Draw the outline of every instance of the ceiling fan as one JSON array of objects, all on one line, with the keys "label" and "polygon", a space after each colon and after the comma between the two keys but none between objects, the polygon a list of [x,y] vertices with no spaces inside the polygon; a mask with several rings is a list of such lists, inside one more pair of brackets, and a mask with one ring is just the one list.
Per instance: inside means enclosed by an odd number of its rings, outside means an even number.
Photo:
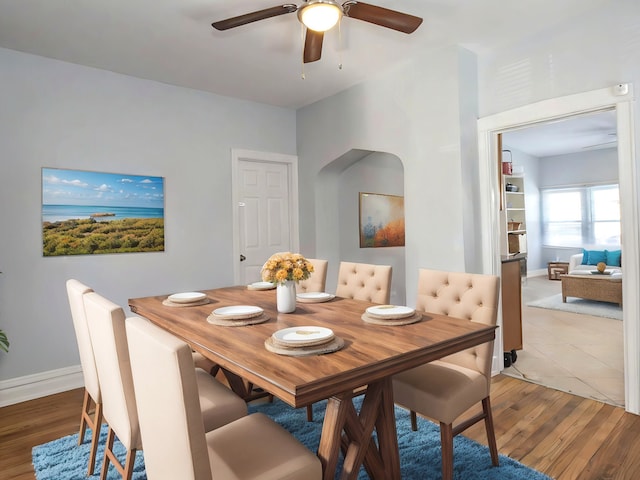
[{"label": "ceiling fan", "polygon": [[414,32],[422,22],[422,18],[354,0],[348,0],[341,5],[334,0],[308,0],[299,6],[292,4],[284,4],[211,23],[214,28],[221,31],[237,27],[261,20],[298,11],[298,20],[307,27],[305,41],[303,57],[305,63],[315,62],[321,58],[322,47],[324,32],[334,27],[343,16],[356,19],[409,34]]}]

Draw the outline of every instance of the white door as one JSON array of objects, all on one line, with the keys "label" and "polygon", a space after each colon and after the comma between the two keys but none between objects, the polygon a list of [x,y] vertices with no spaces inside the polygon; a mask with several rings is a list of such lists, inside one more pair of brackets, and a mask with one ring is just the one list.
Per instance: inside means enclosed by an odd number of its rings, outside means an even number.
[{"label": "white door", "polygon": [[236,234],[234,239],[236,259],[236,284],[246,284],[261,280],[260,275],[261,267],[272,253],[287,251],[297,251],[298,245],[297,230],[297,178],[296,157],[234,150],[233,155],[234,169],[234,223]]}]

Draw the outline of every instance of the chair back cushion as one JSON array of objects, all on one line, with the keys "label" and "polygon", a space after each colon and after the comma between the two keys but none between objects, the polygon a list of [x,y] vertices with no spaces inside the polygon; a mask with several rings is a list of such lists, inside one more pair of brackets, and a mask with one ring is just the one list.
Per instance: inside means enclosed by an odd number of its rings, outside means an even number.
[{"label": "chair back cushion", "polygon": [[308,279],[300,281],[297,286],[297,292],[301,293],[308,292],[325,292],[328,261],[320,259],[308,259],[313,266],[314,270]]},{"label": "chair back cushion", "polygon": [[191,352],[187,344],[143,318],[131,317],[126,320],[127,335],[131,354],[131,366],[138,405],[140,426],[144,447],[145,467],[149,478],[160,478],[190,480],[212,480],[211,472],[200,405],[198,399],[198,390]]},{"label": "chair back cushion", "polygon": [[378,265],[348,262],[341,262],[339,269],[336,295],[345,298],[350,298],[382,304],[389,304],[392,271],[392,267],[387,265]]},{"label": "chair back cushion", "polygon": [[[423,311],[446,315],[488,325],[496,325],[499,293],[499,278],[493,275],[462,273],[420,269],[419,274],[416,308]],[[490,378],[493,353],[493,342],[489,342],[446,357],[442,360],[484,373],[485,377]]]},{"label": "chair back cushion", "polygon": [[73,323],[78,347],[85,388],[96,404],[102,402],[94,355],[86,318],[83,296],[87,293],[94,292],[91,288],[74,279],[69,279],[66,283],[67,294]]},{"label": "chair back cushion", "polygon": [[125,328],[125,317],[123,309],[95,292],[84,294],[84,303],[102,396],[104,417],[119,439],[127,449],[137,449],[141,448],[136,402],[131,374],[130,361]]}]

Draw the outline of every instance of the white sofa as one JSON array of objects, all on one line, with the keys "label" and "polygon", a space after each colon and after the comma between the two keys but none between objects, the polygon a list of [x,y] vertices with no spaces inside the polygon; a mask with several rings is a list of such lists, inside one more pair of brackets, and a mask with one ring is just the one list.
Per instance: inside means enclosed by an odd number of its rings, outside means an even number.
[{"label": "white sofa", "polygon": [[[568,273],[573,275],[578,274],[591,274],[591,271],[596,270],[596,265],[582,265],[583,253],[579,253],[571,256],[569,262]],[[613,265],[607,265],[605,271],[611,272],[611,274],[622,275],[622,270],[621,266]]]}]

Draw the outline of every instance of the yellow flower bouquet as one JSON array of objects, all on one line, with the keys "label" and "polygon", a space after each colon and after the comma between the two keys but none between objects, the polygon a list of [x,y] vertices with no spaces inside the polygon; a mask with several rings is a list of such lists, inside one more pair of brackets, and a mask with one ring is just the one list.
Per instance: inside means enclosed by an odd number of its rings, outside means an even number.
[{"label": "yellow flower bouquet", "polygon": [[314,268],[312,264],[300,254],[288,252],[283,252],[274,254],[266,261],[262,268],[261,274],[262,280],[277,284],[281,284],[288,280],[297,281],[308,279]]}]

